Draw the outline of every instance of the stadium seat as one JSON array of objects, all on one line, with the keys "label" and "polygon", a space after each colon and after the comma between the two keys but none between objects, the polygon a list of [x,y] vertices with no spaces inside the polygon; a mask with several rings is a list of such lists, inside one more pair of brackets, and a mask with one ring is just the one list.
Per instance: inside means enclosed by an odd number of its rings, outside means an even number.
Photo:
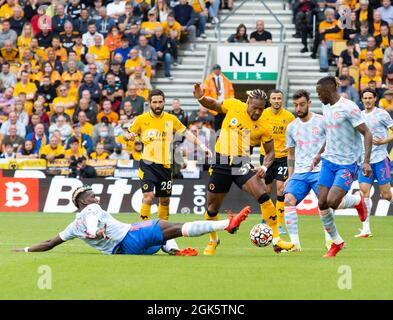
[{"label": "stadium seat", "polygon": [[346,41],[344,40],[333,41],[333,45],[332,49],[333,55],[339,57],[342,52],[342,51],[346,50]]},{"label": "stadium seat", "polygon": [[350,66],[349,69],[349,75],[353,77],[355,81],[355,86],[357,91],[359,91],[359,86],[360,72],[358,67],[354,66]]}]

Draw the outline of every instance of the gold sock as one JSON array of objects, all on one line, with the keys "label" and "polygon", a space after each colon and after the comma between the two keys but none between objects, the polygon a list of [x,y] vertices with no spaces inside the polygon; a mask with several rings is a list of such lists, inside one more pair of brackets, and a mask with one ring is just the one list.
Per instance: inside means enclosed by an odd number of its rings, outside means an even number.
[{"label": "gold sock", "polygon": [[159,204],[158,209],[158,219],[167,220],[169,219],[169,206],[166,206]]},{"label": "gold sock", "polygon": [[142,202],[142,206],[140,212],[140,220],[150,220],[151,218],[151,205],[150,205],[143,203]]},{"label": "gold sock", "polygon": [[[210,237],[210,241],[217,242],[219,238],[218,237],[218,233],[216,231],[209,233]],[[207,214],[207,212],[205,212],[204,216],[205,220],[209,220],[216,221],[218,220],[218,213],[217,215],[212,217]]]},{"label": "gold sock", "polygon": [[282,201],[277,200],[276,203],[277,222],[277,226],[280,226],[282,224],[284,217],[284,202]]},{"label": "gold sock", "polygon": [[278,238],[279,236],[278,228],[277,223],[277,217],[276,208],[270,198],[269,200],[264,202],[265,203],[260,204],[260,206],[262,214],[262,218],[266,221],[267,225],[271,227],[273,232],[273,238]]}]

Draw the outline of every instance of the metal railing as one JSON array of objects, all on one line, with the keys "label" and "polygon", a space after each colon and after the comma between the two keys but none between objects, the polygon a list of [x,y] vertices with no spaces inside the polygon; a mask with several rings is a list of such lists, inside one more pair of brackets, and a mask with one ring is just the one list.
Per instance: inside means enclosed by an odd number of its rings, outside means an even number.
[{"label": "metal railing", "polygon": [[288,53],[288,49],[287,45],[283,45],[282,47],[281,66],[278,77],[276,87],[284,93],[285,101],[284,100],[284,104],[286,107],[288,100]]},{"label": "metal railing", "polygon": [[204,63],[204,70],[203,75],[201,81],[202,84],[204,81],[204,79],[206,79],[210,71],[211,60],[211,56],[212,50],[210,42],[207,47],[206,55]]},{"label": "metal railing", "polygon": [[272,15],[276,21],[280,26],[280,43],[284,41],[282,40],[285,40],[285,34],[286,34],[285,30],[286,30],[284,25],[283,24],[278,18],[276,14],[271,10],[269,6],[267,6],[264,0],[260,0],[263,6],[269,11],[270,15]]}]

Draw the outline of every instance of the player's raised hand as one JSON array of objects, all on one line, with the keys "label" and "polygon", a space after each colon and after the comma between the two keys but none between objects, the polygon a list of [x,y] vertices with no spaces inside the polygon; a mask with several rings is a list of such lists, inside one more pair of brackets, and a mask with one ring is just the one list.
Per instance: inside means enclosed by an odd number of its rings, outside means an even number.
[{"label": "player's raised hand", "polygon": [[123,136],[126,141],[134,141],[136,137],[136,134],[133,132],[125,132]]},{"label": "player's raised hand", "polygon": [[96,235],[96,239],[110,239],[106,234],[106,226],[107,228],[106,223],[103,228],[97,230]]},{"label": "player's raised hand", "polygon": [[370,177],[372,174],[372,170],[370,164],[366,163],[363,163],[362,166],[362,172],[364,176]]},{"label": "player's raised hand", "polygon": [[204,96],[204,90],[202,88],[201,83],[198,82],[194,84],[194,89],[193,94],[196,99],[200,99],[201,98]]},{"label": "player's raised hand", "polygon": [[264,167],[262,166],[254,168],[251,170],[254,171],[257,177],[261,178],[259,179],[264,179],[266,176],[266,171]]}]

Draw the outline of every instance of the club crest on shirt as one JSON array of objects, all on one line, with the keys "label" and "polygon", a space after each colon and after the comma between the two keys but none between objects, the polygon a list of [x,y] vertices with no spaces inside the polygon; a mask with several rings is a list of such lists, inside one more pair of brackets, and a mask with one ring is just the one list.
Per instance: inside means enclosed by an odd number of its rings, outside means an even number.
[{"label": "club crest on shirt", "polygon": [[316,135],[319,134],[320,131],[318,127],[313,127],[312,130],[312,134]]},{"label": "club crest on shirt", "polygon": [[232,126],[236,126],[238,123],[238,119],[236,118],[232,118],[230,121],[230,125]]}]

